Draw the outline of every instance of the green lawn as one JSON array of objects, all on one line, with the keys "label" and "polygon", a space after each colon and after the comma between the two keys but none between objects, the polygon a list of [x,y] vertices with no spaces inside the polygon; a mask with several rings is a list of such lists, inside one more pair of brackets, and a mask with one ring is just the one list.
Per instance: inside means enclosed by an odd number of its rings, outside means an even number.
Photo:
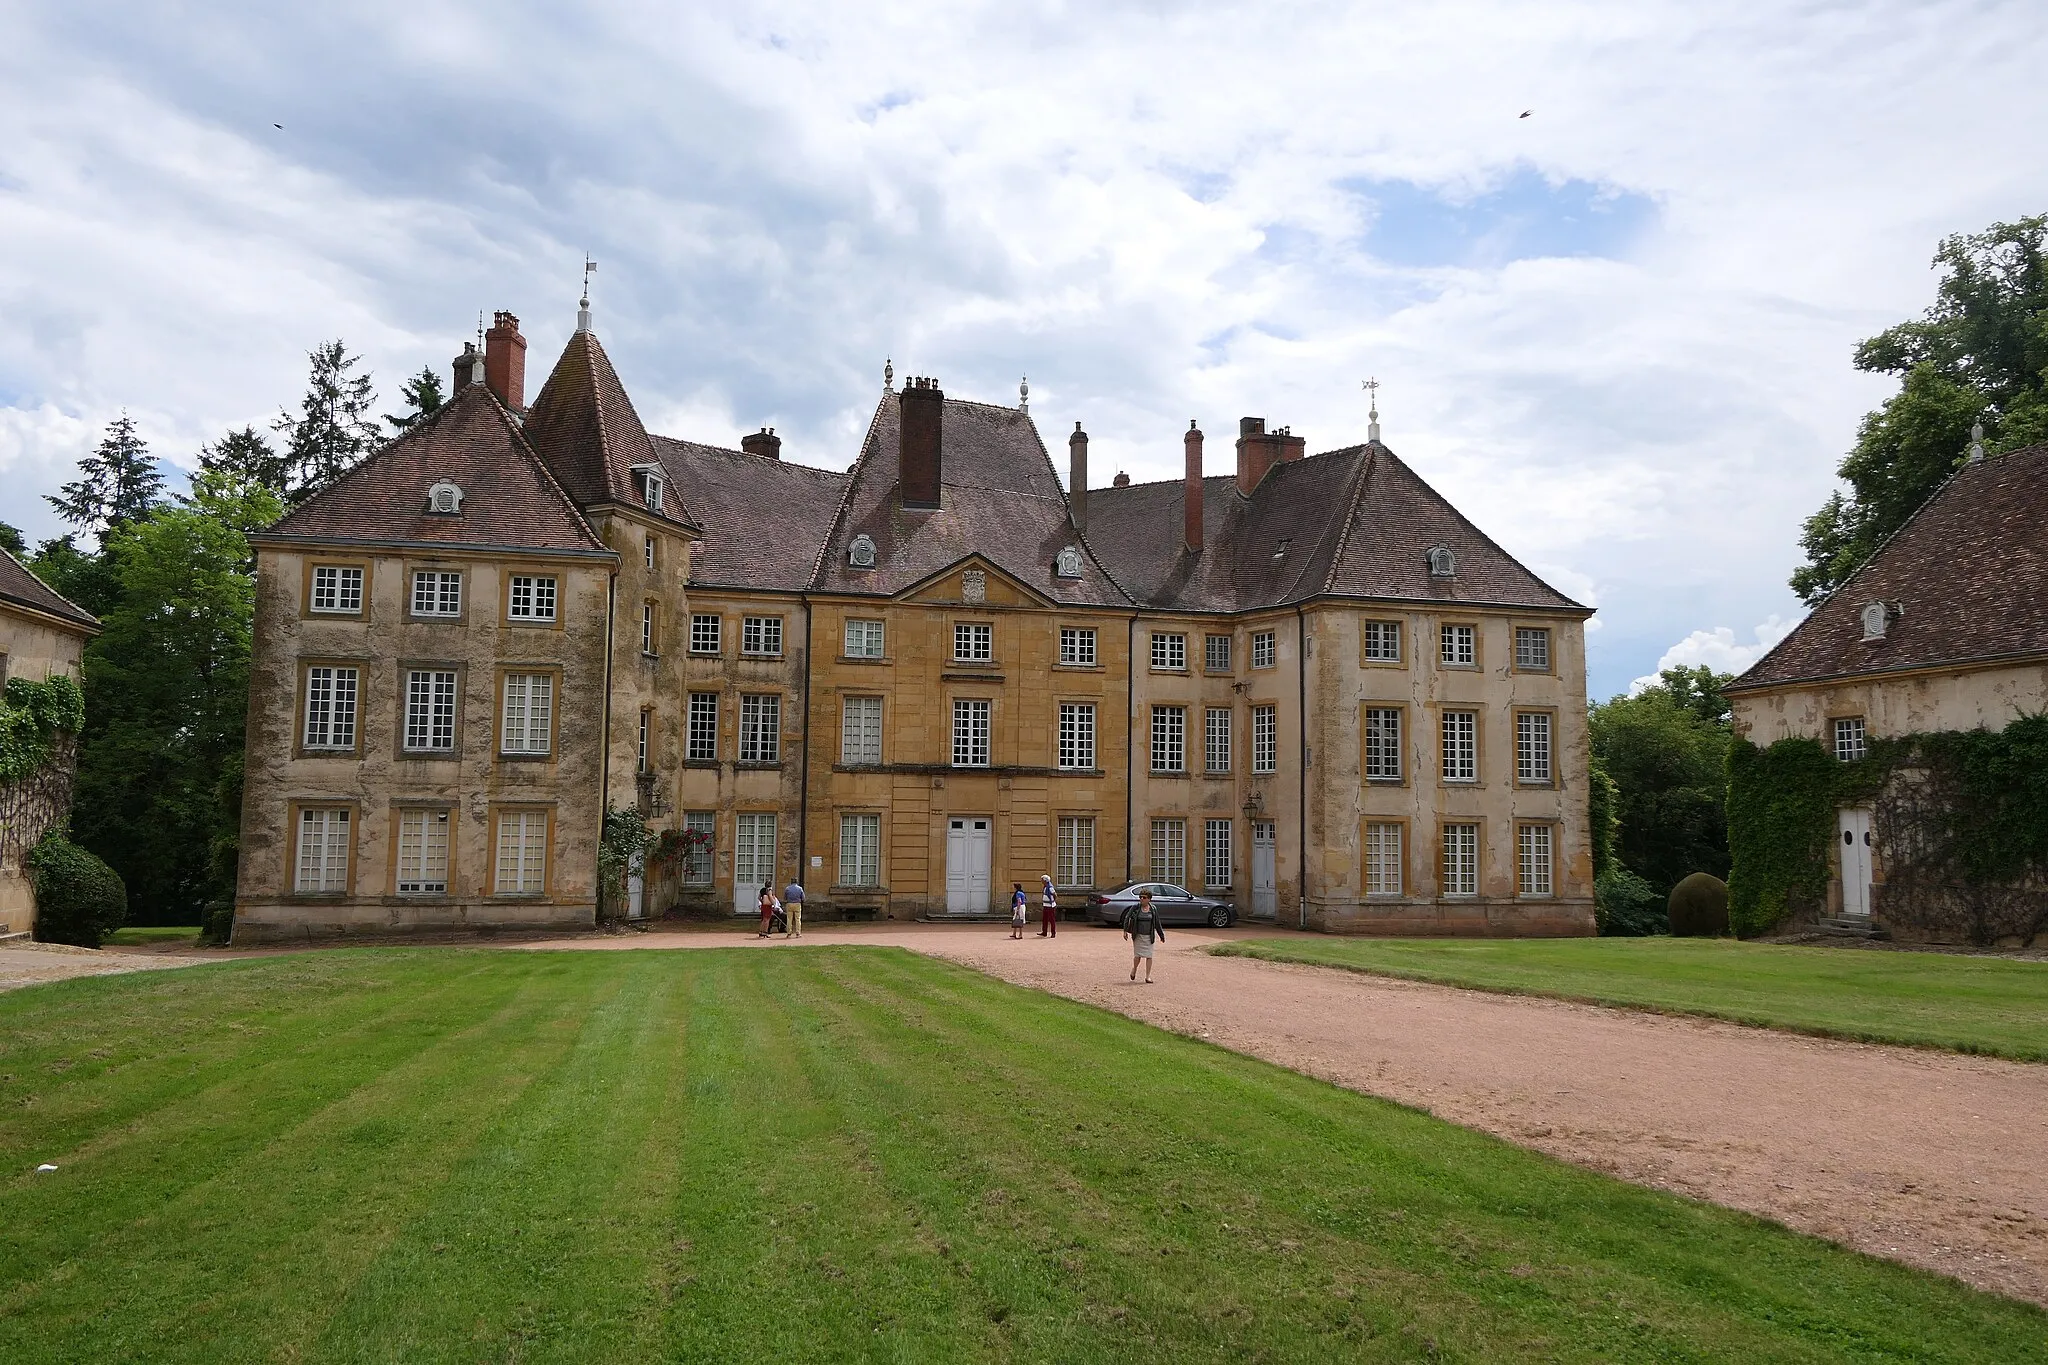
[{"label": "green lawn", "polygon": [[116,931],[105,939],[105,946],[135,946],[171,942],[196,943],[200,930],[198,926],[127,926]]},{"label": "green lawn", "polygon": [[1630,1361],[2048,1361],[2048,1314],[1736,1214],[1625,1185],[1426,1117],[1116,1016],[895,950],[795,948],[614,953],[348,949],[41,986],[0,996],[0,1353],[9,1362],[124,1360]]},{"label": "green lawn", "polygon": [[1657,938],[1518,940],[1323,938],[1237,941],[1211,948],[1212,953],[1306,963],[1502,992],[1530,994],[1717,1018],[1832,1037],[1940,1048],[2033,1061],[2048,1061],[2048,963],[1960,955],[1752,944],[1728,940]]}]

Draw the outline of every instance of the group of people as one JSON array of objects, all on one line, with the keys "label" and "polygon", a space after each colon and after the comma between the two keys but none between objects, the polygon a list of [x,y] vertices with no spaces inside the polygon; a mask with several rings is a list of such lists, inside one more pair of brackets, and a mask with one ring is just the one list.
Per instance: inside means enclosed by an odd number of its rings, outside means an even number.
[{"label": "group of people", "polygon": [[805,895],[804,890],[799,881],[793,880],[778,898],[771,883],[761,886],[758,906],[761,917],[758,937],[767,938],[778,929],[791,938],[802,936],[802,911]]},{"label": "group of people", "polygon": [[[1041,874],[1040,911],[1041,925],[1038,937],[1056,937],[1058,902],[1052,879],[1049,875]],[[1011,939],[1021,939],[1027,926],[1027,896],[1021,884],[1014,882],[1011,900]]]}]

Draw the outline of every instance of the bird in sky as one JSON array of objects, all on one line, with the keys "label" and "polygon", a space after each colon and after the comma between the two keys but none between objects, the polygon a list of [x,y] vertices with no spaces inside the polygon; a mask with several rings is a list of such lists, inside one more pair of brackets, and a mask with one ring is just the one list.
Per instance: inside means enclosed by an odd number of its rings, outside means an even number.
[{"label": "bird in sky", "polygon": [[1522,112],[1518,117],[1525,120],[1533,114],[1533,109],[1529,109]]},{"label": "bird in sky", "polygon": [[274,123],[272,127],[282,130],[282,123]]}]

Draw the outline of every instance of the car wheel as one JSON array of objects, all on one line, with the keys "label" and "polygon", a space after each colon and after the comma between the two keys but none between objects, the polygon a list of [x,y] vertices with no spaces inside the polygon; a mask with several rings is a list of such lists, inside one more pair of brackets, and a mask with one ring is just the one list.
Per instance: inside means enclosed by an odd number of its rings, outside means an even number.
[{"label": "car wheel", "polygon": [[1210,927],[1217,928],[1228,927],[1231,919],[1229,907],[1219,905],[1211,909],[1208,916],[1207,922]]}]

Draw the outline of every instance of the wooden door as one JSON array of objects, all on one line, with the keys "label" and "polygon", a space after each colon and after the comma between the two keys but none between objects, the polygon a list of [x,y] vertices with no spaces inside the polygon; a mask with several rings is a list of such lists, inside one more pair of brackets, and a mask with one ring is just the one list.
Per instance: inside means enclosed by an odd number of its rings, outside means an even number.
[{"label": "wooden door", "polygon": [[1275,822],[1255,819],[1252,823],[1251,913],[1254,918],[1271,920],[1277,918],[1277,900],[1275,866]]},{"label": "wooden door", "polygon": [[990,905],[992,854],[992,823],[988,818],[954,817],[948,821],[947,854],[947,913],[975,914],[988,912]]},{"label": "wooden door", "polygon": [[1842,913],[1847,916],[1868,917],[1871,912],[1871,886],[1873,866],[1873,848],[1870,810],[1846,808],[1839,811],[1839,845],[1842,888]]}]

